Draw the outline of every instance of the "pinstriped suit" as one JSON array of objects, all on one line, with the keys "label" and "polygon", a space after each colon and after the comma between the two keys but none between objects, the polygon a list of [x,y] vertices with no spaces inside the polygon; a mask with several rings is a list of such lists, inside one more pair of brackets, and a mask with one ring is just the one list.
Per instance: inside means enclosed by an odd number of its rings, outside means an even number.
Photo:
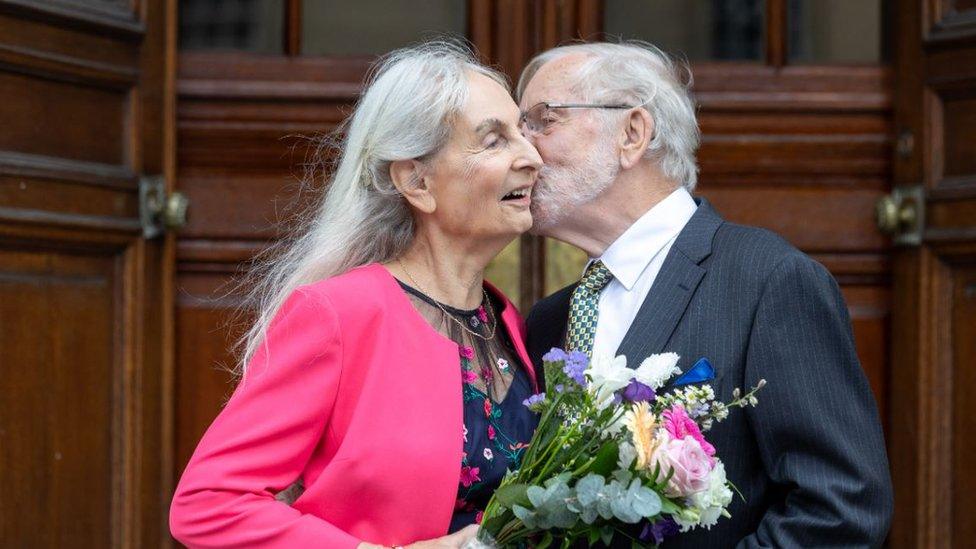
[{"label": "pinstriped suit", "polygon": [[[617,350],[634,366],[649,354],[671,351],[679,353],[683,372],[701,357],[707,357],[717,371],[713,386],[721,400],[729,400],[734,387],[750,387],[763,377],[769,384],[760,392],[758,408],[733,411],[707,435],[726,465],[728,476],[747,500],[736,497],[730,508],[731,516],[711,529],[682,534],[663,543],[666,548],[785,547],[874,547],[883,544],[890,523],[893,504],[889,468],[876,404],[856,355],[847,309],[836,283],[826,269],[769,231],[725,222],[703,198],[696,212],[678,236],[636,318]],[[528,348],[535,365],[550,347],[563,345],[571,286],[540,301],[528,315]]]}]

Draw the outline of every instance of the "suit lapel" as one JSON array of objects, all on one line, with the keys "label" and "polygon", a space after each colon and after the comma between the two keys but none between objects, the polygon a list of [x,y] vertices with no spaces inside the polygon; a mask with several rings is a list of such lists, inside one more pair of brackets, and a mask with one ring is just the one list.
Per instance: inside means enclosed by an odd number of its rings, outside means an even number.
[{"label": "suit lapel", "polygon": [[560,295],[557,301],[553,304],[555,312],[553,317],[559,320],[553,324],[553,328],[549,334],[551,338],[545,349],[547,350],[554,347],[562,348],[566,348],[566,338],[568,330],[569,310],[572,293],[578,285],[574,283],[565,293],[565,295]]},{"label": "suit lapel", "polygon": [[711,243],[716,231],[723,221],[704,198],[699,198],[696,212],[679,234],[639,311],[619,347],[616,353],[626,355],[631,366],[635,367],[649,355],[662,352],[677,326],[707,270],[701,264],[711,252]]},{"label": "suit lapel", "polygon": [[672,334],[706,271],[706,270],[672,248],[660,272],[620,345],[616,354],[625,354],[628,358],[628,364],[636,367],[642,359],[648,355],[661,352]]}]

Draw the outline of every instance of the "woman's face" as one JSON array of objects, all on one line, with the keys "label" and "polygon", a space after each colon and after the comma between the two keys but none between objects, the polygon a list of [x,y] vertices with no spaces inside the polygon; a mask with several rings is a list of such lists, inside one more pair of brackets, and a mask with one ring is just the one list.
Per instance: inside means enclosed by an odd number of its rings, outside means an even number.
[{"label": "woman's face", "polygon": [[484,75],[470,71],[468,98],[461,113],[454,122],[451,138],[427,163],[425,180],[436,207],[426,218],[445,234],[470,238],[502,240],[506,243],[532,226],[531,206],[531,191],[542,163],[539,153],[522,135],[518,126],[520,111],[504,87]]}]

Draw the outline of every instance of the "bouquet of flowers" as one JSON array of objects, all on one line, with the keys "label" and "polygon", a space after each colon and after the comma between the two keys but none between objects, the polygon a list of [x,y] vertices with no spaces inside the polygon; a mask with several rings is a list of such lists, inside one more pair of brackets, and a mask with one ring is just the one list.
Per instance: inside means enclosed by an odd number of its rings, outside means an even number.
[{"label": "bouquet of flowers", "polygon": [[718,402],[711,386],[686,384],[714,378],[714,371],[704,358],[673,383],[670,391],[658,394],[670,379],[680,373],[677,354],[669,353],[650,356],[635,369],[627,368],[626,357],[595,357],[591,363],[585,354],[553,349],[543,357],[549,392],[532,396],[523,403],[542,416],[519,469],[508,473],[485,509],[474,547],[506,547],[530,544],[539,549],[557,542],[566,548],[578,540],[608,542],[616,534],[628,537],[638,544],[660,544],[664,537],[699,527],[711,528],[721,516],[730,517],[726,509],[734,496],[722,462],[715,456],[715,449],[702,434],[727,417],[731,408],[757,405],[756,393],[765,383],[764,379],[744,395],[736,388],[731,403]]}]

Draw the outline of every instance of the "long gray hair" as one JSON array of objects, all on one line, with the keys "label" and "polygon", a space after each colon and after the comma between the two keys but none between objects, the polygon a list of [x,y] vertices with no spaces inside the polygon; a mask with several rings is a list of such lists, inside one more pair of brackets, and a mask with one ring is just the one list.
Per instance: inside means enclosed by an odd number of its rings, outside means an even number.
[{"label": "long gray hair", "polygon": [[[257,310],[256,320],[240,341],[241,355],[238,371],[242,376],[262,341],[273,318],[286,299],[297,287],[340,274],[362,265],[390,260],[404,253],[414,238],[414,219],[408,206],[391,181],[390,166],[393,161],[423,158],[439,150],[449,139],[455,118],[465,103],[468,91],[467,71],[483,74],[509,89],[508,82],[503,75],[478,63],[471,50],[462,44],[444,41],[432,41],[397,50],[378,60],[367,79],[366,87],[352,115],[335,135],[345,129],[339,161],[322,199],[296,233],[257,262],[251,276],[253,282],[248,306]],[[321,154],[330,148],[328,138],[316,153]],[[319,176],[314,170],[306,179]]]}]

